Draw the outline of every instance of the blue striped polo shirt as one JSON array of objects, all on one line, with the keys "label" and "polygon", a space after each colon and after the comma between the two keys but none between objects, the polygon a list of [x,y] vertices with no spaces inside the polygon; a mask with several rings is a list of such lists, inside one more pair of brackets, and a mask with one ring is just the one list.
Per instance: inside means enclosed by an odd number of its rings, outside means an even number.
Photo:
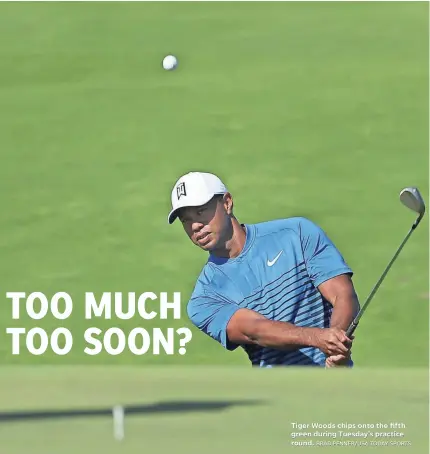
[{"label": "blue striped polo shirt", "polygon": [[[235,258],[220,258],[210,254],[208,260],[199,276],[187,307],[188,316],[195,326],[229,350],[234,350],[240,346],[229,341],[226,330],[228,322],[235,312],[241,308],[251,309],[271,320],[289,322],[297,326],[326,328],[330,326],[331,304],[323,298],[317,287],[325,281],[338,275],[352,272],[340,253],[322,229],[310,220],[302,217],[295,217],[256,224],[245,224],[246,232],[246,241],[241,253]],[[288,365],[325,366],[325,354],[317,348],[309,347],[286,351],[253,345],[242,345],[253,366],[268,367]]]}]

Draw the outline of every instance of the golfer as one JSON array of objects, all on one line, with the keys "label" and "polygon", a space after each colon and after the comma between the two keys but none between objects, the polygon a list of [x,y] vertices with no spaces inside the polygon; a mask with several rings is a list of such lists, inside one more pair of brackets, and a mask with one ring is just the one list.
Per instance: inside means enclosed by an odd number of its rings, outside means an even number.
[{"label": "golfer", "polygon": [[351,349],[352,339],[347,338],[345,331],[359,310],[359,303],[351,278],[353,274],[340,253],[321,228],[307,218],[295,217],[254,224],[241,224],[233,214],[233,198],[221,180],[215,175],[203,172],[191,172],[181,176],[174,186],[171,195],[172,209],[168,216],[169,225],[179,218],[187,235],[194,244],[208,253],[208,259],[199,276],[187,307],[188,316],[194,325],[230,351],[241,346],[246,352],[253,366],[263,367],[286,366],[352,366]]}]

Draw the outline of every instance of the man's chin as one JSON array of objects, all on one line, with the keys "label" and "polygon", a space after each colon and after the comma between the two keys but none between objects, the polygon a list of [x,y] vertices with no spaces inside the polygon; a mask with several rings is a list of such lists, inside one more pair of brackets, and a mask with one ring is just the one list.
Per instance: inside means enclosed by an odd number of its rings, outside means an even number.
[{"label": "man's chin", "polygon": [[203,250],[208,252],[212,251],[215,247],[216,246],[216,242],[212,239],[206,243],[201,244],[198,242],[197,241],[196,245]]},{"label": "man's chin", "polygon": [[213,250],[214,249],[212,245],[212,242],[209,243],[204,245],[197,245],[203,250],[209,252]]}]

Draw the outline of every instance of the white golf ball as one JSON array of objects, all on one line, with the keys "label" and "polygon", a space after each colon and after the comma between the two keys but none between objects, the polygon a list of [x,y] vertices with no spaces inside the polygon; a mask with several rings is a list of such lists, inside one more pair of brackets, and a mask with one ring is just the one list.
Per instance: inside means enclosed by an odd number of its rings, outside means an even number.
[{"label": "white golf ball", "polygon": [[167,55],[163,60],[163,68],[166,70],[172,70],[176,68],[178,63],[178,62],[175,56],[171,55]]}]

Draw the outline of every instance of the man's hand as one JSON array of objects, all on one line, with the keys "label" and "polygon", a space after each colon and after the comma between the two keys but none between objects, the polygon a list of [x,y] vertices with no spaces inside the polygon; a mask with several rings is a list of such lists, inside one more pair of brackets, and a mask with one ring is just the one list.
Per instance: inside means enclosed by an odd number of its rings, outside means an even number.
[{"label": "man's hand", "polygon": [[327,368],[340,367],[344,367],[349,366],[350,362],[350,353],[347,354],[349,355],[340,355],[330,356],[326,359],[325,366]]},{"label": "man's hand", "polygon": [[[339,367],[345,367],[350,365],[351,355],[351,348],[346,355],[338,354],[340,355],[333,355],[326,358],[325,366],[326,368]],[[353,341],[355,336],[351,336],[351,341]]]},{"label": "man's hand", "polygon": [[339,328],[335,327],[333,328],[321,329],[317,336],[316,343],[316,347],[325,353],[329,357],[339,358],[335,360],[340,361],[340,357],[344,358],[348,356],[351,348],[352,342],[346,335],[345,331],[344,331]]}]

